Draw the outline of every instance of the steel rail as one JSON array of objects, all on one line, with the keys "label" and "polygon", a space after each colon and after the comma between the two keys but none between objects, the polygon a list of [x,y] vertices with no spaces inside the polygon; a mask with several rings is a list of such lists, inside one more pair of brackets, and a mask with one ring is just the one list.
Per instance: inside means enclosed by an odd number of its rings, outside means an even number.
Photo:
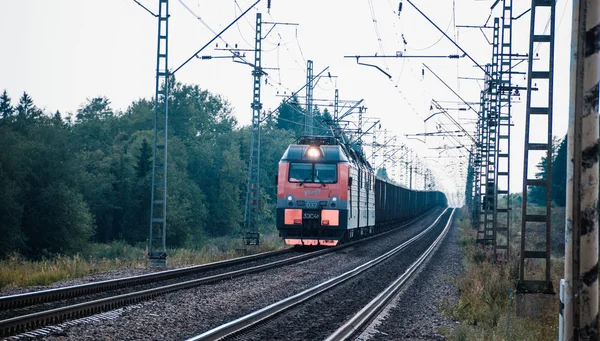
[{"label": "steel rail", "polygon": [[400,245],[382,255],[351,270],[308,289],[251,313],[235,320],[219,326],[187,340],[188,341],[208,341],[219,340],[230,335],[238,333],[247,328],[260,322],[264,322],[289,309],[350,279],[388,259],[420,239],[434,228],[449,208],[446,208],[436,219],[435,221],[422,232]]},{"label": "steel rail", "polygon": [[[190,288],[214,282],[296,263],[347,248],[373,239],[382,237],[400,228],[413,223],[428,213],[429,211],[397,227],[381,233],[335,247],[312,252],[266,264],[202,278],[144,290],[86,302],[11,318],[0,321],[0,336],[5,337],[52,325],[58,324],[64,321],[89,316],[146,300],[171,292]],[[242,259],[247,261],[249,256],[234,259],[230,261]],[[216,262],[222,264],[227,261]]]},{"label": "steel rail", "polygon": [[199,265],[147,274],[83,284],[72,286],[25,293],[0,297],[0,311],[28,306],[43,303],[50,302],[87,295],[112,290],[155,282],[159,281],[208,271],[280,255],[292,252],[292,248],[287,249],[267,252]]},{"label": "steel rail", "polygon": [[[192,274],[197,274],[226,267],[280,255],[292,252],[293,248],[267,252],[204,264],[141,275],[70,286],[12,295],[0,297],[0,311],[24,307],[42,303],[52,302],[113,290],[156,282],[169,279],[186,276]],[[405,226],[412,223],[429,212],[425,213],[399,226],[398,228]]]},{"label": "steel rail", "polygon": [[358,332],[364,329],[367,325],[387,304],[399,291],[404,285],[416,272],[416,271],[433,252],[436,247],[442,240],[447,233],[452,223],[452,219],[456,209],[453,209],[450,217],[443,231],[434,242],[407,270],[396,280],[349,320],[328,337],[325,341],[338,341],[349,340]]}]

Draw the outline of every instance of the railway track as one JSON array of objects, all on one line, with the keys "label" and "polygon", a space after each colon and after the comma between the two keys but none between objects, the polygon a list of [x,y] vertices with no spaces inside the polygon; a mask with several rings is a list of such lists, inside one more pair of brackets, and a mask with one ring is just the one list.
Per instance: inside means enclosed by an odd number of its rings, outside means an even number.
[{"label": "railway track", "polygon": [[443,231],[429,248],[399,277],[390,285],[372,300],[362,309],[327,338],[325,341],[341,341],[350,340],[367,326],[386,306],[394,296],[396,296],[410,278],[414,276],[417,270],[434,251],[441,242],[447,233],[452,223],[453,211]]},{"label": "railway track", "polygon": [[[156,283],[208,272],[213,270],[226,268],[276,257],[282,257],[293,254],[291,249],[265,253],[197,266],[125,278],[23,294],[0,297],[0,310],[9,311],[14,313],[27,312],[21,315],[7,318],[0,321],[0,336],[9,336],[48,326],[56,325],[62,322],[105,312],[153,298],[167,293],[274,268],[296,263],[343,249],[374,238],[379,238],[397,229],[393,229],[384,233],[333,248],[306,253],[259,265],[249,267],[196,279],[179,282],[97,299],[88,296],[144,285],[156,285]],[[71,300],[78,297],[82,298],[83,302],[56,307],[39,311],[31,312],[25,311],[22,307],[46,305],[50,302],[60,302],[66,300]],[[411,224],[419,217],[398,227],[398,228]]]},{"label": "railway track", "polygon": [[58,288],[0,297],[0,311],[25,307],[33,305],[63,300],[119,289],[141,285],[174,278],[197,274],[245,263],[257,261],[264,259],[287,254],[294,251],[291,249],[285,249],[283,250],[273,251],[205,264],[141,275],[110,280],[101,281],[79,285]]},{"label": "railway track", "polygon": [[[443,216],[448,216],[444,226],[443,230],[427,250],[419,256],[417,260],[409,266],[405,273],[392,284],[393,289],[386,289],[362,310],[339,330],[331,336],[332,340],[345,340],[344,336],[349,338],[367,322],[368,322],[387,300],[392,297],[431,253],[443,238],[451,225],[454,210],[448,213],[448,208],[428,227],[423,231],[400,245],[380,256],[338,276],[330,279],[290,297],[284,299],[249,314],[188,339],[187,341],[204,341],[241,338],[246,339],[263,339],[265,334],[253,338],[252,333],[254,329],[259,329],[277,319],[283,314],[294,308],[298,307],[325,292],[341,286],[345,283],[363,273],[374,268],[383,262],[397,255],[422,239],[436,228],[441,221]],[[324,314],[314,315],[320,317],[325,315],[323,311],[319,311]],[[302,338],[312,338],[305,335]]]}]

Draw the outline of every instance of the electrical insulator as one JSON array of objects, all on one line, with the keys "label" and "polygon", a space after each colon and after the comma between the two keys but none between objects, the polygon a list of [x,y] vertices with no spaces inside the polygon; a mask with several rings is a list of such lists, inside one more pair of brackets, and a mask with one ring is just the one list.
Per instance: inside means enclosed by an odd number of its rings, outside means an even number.
[{"label": "electrical insulator", "polygon": [[399,2],[398,12],[398,16],[399,18],[402,10],[402,5],[403,5],[402,1]]},{"label": "electrical insulator", "polygon": [[268,0],[267,5],[267,7],[270,11],[271,5],[271,0]]}]

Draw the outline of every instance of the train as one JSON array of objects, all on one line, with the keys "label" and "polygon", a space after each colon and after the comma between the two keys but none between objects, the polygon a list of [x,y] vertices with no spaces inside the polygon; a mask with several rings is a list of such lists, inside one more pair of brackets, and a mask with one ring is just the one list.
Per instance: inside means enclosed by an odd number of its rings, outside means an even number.
[{"label": "train", "polygon": [[417,216],[437,206],[446,207],[448,203],[444,193],[436,191],[411,190],[376,176],[372,167],[365,157],[360,146],[343,143],[335,137],[301,137],[293,144],[289,145],[279,162],[276,179],[277,191],[276,225],[280,235],[287,245],[304,246],[334,246],[381,232]]}]

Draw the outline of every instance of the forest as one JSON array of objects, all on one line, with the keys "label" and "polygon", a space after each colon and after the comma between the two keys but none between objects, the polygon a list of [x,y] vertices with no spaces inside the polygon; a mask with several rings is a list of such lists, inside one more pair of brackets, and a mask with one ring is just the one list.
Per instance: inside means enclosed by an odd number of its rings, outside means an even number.
[{"label": "forest", "polygon": [[[38,107],[31,96],[25,92],[14,102],[5,90],[0,97],[0,145],[4,146],[0,158],[0,259],[16,252],[31,259],[80,253],[90,243],[106,243],[122,241],[132,245],[145,246],[148,236],[152,165],[154,101],[150,98],[133,101],[125,111],[115,111],[106,97],[89,98],[75,113],[45,112]],[[195,85],[182,84],[172,79],[169,94],[169,143],[167,217],[167,242],[169,247],[199,248],[208,238],[224,236],[238,237],[242,231],[246,193],[250,140],[250,127],[239,125],[227,100]],[[283,152],[304,131],[305,111],[293,97],[274,114],[267,116],[261,127],[261,186],[262,210],[260,214],[260,229],[262,233],[273,233],[276,196],[274,181],[279,160]],[[315,113],[316,134],[327,134],[326,125],[330,117],[326,109]]]},{"label": "forest", "polygon": [[[145,246],[148,236],[152,164],[154,102],[151,98],[133,101],[125,111],[115,111],[107,97],[89,98],[75,113],[43,112],[26,91],[14,102],[5,90],[0,96],[0,145],[4,146],[0,158],[0,259],[16,252],[31,259],[79,253],[91,243],[108,243],[122,241],[132,245]],[[167,242],[169,247],[197,248],[210,238],[226,236],[239,237],[242,232],[246,194],[250,139],[250,127],[239,125],[227,100],[195,85],[181,84],[174,79],[170,82],[169,113],[168,214]],[[274,233],[276,190],[274,183],[278,162],[284,150],[304,132],[306,110],[292,97],[274,114],[266,114],[261,129],[261,192],[260,233]],[[562,141],[556,140],[552,158],[553,172],[552,199],[557,206],[564,206],[566,183],[566,136]],[[329,111],[315,108],[315,135],[326,135],[331,121]],[[533,203],[543,205],[546,193],[534,189],[529,195]],[[538,164],[538,177],[545,176],[545,159]]]}]

